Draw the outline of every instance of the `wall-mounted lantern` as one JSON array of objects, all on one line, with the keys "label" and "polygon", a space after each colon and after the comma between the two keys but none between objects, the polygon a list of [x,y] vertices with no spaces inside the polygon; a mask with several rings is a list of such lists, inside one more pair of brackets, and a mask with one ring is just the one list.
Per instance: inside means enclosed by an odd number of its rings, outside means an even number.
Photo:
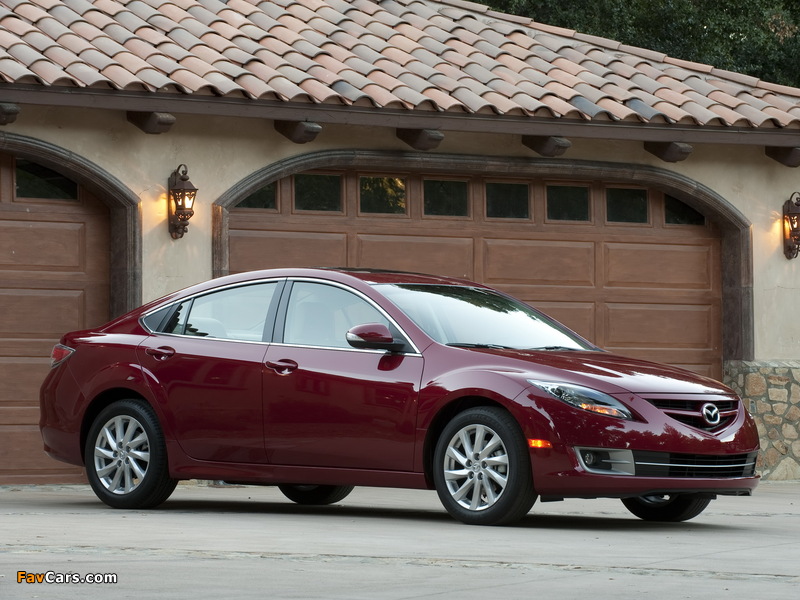
[{"label": "wall-mounted lantern", "polygon": [[188,179],[188,167],[184,164],[180,164],[170,176],[168,184],[168,221],[169,231],[173,239],[179,239],[185,234],[188,228],[188,221],[194,215],[193,206],[198,189]]},{"label": "wall-mounted lantern", "polygon": [[784,246],[784,253],[787,259],[793,259],[797,257],[800,252],[800,192],[794,192],[784,204],[783,209],[783,224]]}]

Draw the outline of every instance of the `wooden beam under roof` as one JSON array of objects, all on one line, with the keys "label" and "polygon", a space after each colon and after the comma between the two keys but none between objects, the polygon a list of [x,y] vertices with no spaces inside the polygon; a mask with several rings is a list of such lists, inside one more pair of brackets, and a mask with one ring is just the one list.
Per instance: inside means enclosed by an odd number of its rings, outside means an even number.
[{"label": "wooden beam under roof", "polygon": [[800,147],[765,147],[765,154],[770,158],[788,167],[792,167],[792,168],[800,166]]},{"label": "wooden beam under roof", "polygon": [[274,128],[285,137],[295,143],[302,144],[314,141],[318,135],[322,130],[322,126],[317,123],[309,121],[288,121],[278,120],[274,122]]},{"label": "wooden beam under roof", "polygon": [[127,116],[128,121],[147,134],[159,134],[168,132],[176,121],[176,117],[170,113],[162,112],[128,111]]},{"label": "wooden beam under roof", "polygon": [[571,146],[571,142],[567,138],[556,136],[545,136],[523,135],[522,140],[523,145],[533,150],[542,156],[549,157],[555,157],[563,155]]},{"label": "wooden beam under roof", "polygon": [[414,129],[398,128],[396,131],[396,136],[415,150],[423,151],[436,149],[444,138],[444,133],[436,129]]},{"label": "wooden beam under roof", "polygon": [[20,107],[17,104],[11,103],[0,102],[0,125],[6,125],[15,122],[20,111]]},{"label": "wooden beam under roof", "polygon": [[690,144],[681,142],[644,142],[644,149],[648,152],[654,155],[665,162],[679,162],[685,160],[692,152],[693,148]]}]

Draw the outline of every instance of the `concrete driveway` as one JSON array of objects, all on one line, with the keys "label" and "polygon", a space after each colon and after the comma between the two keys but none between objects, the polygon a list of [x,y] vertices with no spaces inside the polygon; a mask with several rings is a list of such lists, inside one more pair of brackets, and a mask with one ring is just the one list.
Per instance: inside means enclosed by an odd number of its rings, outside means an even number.
[{"label": "concrete driveway", "polygon": [[[468,526],[454,521],[442,510],[435,492],[358,488],[338,506],[307,508],[289,503],[276,488],[181,485],[166,504],[153,511],[120,511],[107,508],[97,500],[87,486],[0,486],[0,598],[79,598],[89,600],[97,598],[286,599],[525,599],[542,598],[623,599],[670,598],[783,599],[795,597],[800,589],[800,482],[762,483],[752,498],[719,498],[697,519],[681,524],[649,524],[634,518],[615,500],[575,500],[537,505],[518,526],[492,528]],[[114,582],[71,583],[73,577],[109,574]],[[39,579],[64,581],[68,583],[27,583]]]}]

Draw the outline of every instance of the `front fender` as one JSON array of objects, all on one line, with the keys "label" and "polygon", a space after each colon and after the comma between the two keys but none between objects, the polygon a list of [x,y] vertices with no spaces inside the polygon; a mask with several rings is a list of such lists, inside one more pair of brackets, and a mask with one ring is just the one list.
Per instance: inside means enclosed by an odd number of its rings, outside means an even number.
[{"label": "front fender", "polygon": [[449,419],[453,417],[461,408],[478,404],[492,404],[503,407],[512,415],[519,425],[526,439],[545,439],[555,445],[560,443],[550,416],[529,392],[531,387],[520,374],[516,372],[484,368],[473,368],[451,371],[423,384],[421,389],[417,425],[417,440],[415,470],[426,471],[425,465],[430,458],[439,433]]}]

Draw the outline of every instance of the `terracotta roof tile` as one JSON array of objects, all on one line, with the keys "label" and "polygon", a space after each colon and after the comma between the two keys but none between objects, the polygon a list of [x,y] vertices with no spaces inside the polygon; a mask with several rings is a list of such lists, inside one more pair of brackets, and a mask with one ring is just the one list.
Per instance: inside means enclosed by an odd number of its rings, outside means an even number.
[{"label": "terracotta roof tile", "polygon": [[303,101],[312,102],[312,99],[306,92],[283,76],[273,78],[269,82],[269,84],[284,100],[292,102],[299,102]]},{"label": "terracotta roof tile", "polygon": [[32,23],[38,23],[39,20],[48,16],[48,12],[41,7],[28,2],[24,2],[16,5],[15,9],[15,13]]},{"label": "terracotta roof tile", "polygon": [[79,62],[82,60],[79,56],[65,48],[60,46],[54,46],[44,51],[44,55],[57,67],[65,67],[75,62]]},{"label": "terracotta roof tile", "polygon": [[574,119],[762,128],[800,128],[800,90],[763,82],[747,76],[673,58],[654,52],[492,11],[480,4],[459,0],[93,0],[0,0],[0,76],[4,82],[65,87],[105,87],[153,92],[228,96],[310,103],[354,104],[368,107]]},{"label": "terracotta roof tile", "polygon": [[557,117],[562,117],[568,119],[581,119],[586,117],[577,108],[565,101],[552,94],[547,94],[542,97],[541,100],[553,113]]},{"label": "terracotta roof tile", "polygon": [[110,85],[110,82],[95,69],[85,64],[79,63],[74,63],[65,68],[65,71],[71,75],[82,85],[90,87],[97,86],[101,84]]},{"label": "terracotta roof tile", "polygon": [[138,77],[117,64],[113,64],[100,71],[104,76],[114,83],[114,87],[119,89],[134,90],[147,90],[146,86],[140,81]]},{"label": "terracotta roof tile", "polygon": [[254,75],[248,74],[241,77],[237,78],[237,82],[246,92],[250,96],[265,99],[276,100],[280,99],[277,93],[266,83]]},{"label": "terracotta roof tile", "polygon": [[62,85],[68,85],[74,82],[72,78],[59,66],[51,62],[44,60],[40,60],[33,63],[30,68],[43,82],[52,85],[56,82],[60,81]]}]

